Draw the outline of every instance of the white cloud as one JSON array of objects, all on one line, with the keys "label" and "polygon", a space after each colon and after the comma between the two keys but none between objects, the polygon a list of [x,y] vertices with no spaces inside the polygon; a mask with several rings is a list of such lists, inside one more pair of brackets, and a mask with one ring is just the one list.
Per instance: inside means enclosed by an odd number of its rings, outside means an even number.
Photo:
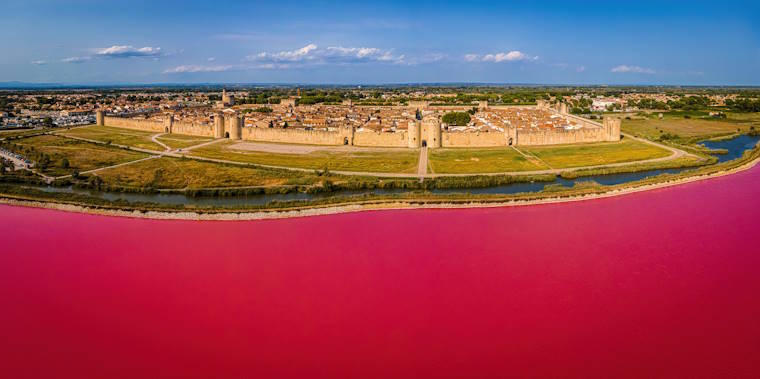
[{"label": "white cloud", "polygon": [[217,59],[214,57],[210,57],[206,59],[208,60],[206,61],[211,62],[213,62]]},{"label": "white cloud", "polygon": [[285,64],[302,64],[306,63],[323,64],[333,63],[336,64],[344,64],[366,62],[378,62],[403,63],[405,55],[395,55],[392,49],[387,50],[371,47],[355,47],[333,46],[325,48],[320,48],[315,44],[311,43],[299,49],[289,51],[271,52],[263,52],[253,55],[246,56],[246,59],[250,61],[262,62],[264,64],[272,64],[281,67]]},{"label": "white cloud", "polygon": [[576,68],[576,72],[579,72],[580,73],[585,71],[586,69],[586,67],[584,66],[580,66]]},{"label": "white cloud", "polygon": [[533,61],[539,58],[536,56],[531,56],[519,51],[514,50],[514,51],[495,53],[487,54],[483,55],[475,54],[465,54],[465,60],[469,62],[491,62],[498,63],[503,62],[526,61]]},{"label": "white cloud", "polygon": [[230,65],[216,65],[212,66],[192,65],[181,65],[176,67],[168,69],[162,72],[165,74],[197,73],[202,72],[220,72],[229,71],[235,69],[239,69],[242,67]]},{"label": "white cloud", "polygon": [[78,57],[70,57],[62,59],[61,62],[66,63],[80,63],[91,60],[91,56],[82,56]]},{"label": "white cloud", "polygon": [[47,63],[47,61],[41,60],[36,60],[29,63],[39,66],[48,64]]},{"label": "white cloud", "polygon": [[248,60],[253,60],[275,62],[298,62],[311,59],[314,59],[315,54],[312,53],[317,49],[317,45],[313,44],[308,44],[308,45],[296,50],[288,51],[283,51],[274,53],[262,52],[256,55],[252,55],[247,57]]},{"label": "white cloud", "polygon": [[654,70],[650,68],[646,68],[638,66],[632,65],[619,65],[611,69],[611,72],[616,73],[636,73],[651,74],[655,74]]},{"label": "white cloud", "polygon": [[121,58],[140,57],[159,57],[162,55],[160,47],[146,47],[136,48],[130,45],[113,45],[112,47],[100,48],[95,49],[95,55],[101,57]]}]

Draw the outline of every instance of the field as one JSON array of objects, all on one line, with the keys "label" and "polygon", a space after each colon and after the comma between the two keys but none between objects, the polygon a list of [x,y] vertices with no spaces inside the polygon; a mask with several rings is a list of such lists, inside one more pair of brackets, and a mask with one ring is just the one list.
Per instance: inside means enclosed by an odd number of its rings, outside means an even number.
[{"label": "field", "polygon": [[157,140],[165,144],[173,149],[177,149],[190,147],[202,143],[207,142],[212,140],[212,138],[178,134],[165,134],[157,138]]},{"label": "field", "polygon": [[342,151],[338,148],[327,148],[304,146],[312,151],[301,153],[276,153],[268,151],[239,150],[234,148],[236,142],[222,142],[192,150],[191,155],[210,158],[274,166],[302,168],[321,170],[325,168],[338,171],[415,173],[419,157],[419,151],[415,149],[355,149]]},{"label": "field", "polygon": [[666,157],[673,154],[669,151],[637,140],[624,138],[618,143],[602,143],[555,146],[520,148],[523,152],[537,157],[554,169],[601,165],[636,161]]},{"label": "field", "polygon": [[476,149],[460,148],[432,149],[428,150],[429,156],[429,170],[435,173],[446,173],[457,174],[526,171],[542,170],[550,168],[535,159],[528,159],[512,148],[500,147],[498,148],[480,148]]},{"label": "field", "polygon": [[24,129],[18,129],[4,130],[0,130],[0,138],[12,138],[44,133],[44,132],[54,130],[51,128],[35,128],[31,129],[28,128]]},{"label": "field", "polygon": [[103,126],[86,126],[63,131],[59,133],[64,135],[120,145],[151,150],[160,151],[166,150],[162,146],[152,141],[151,137],[158,133],[146,131],[128,129]]},{"label": "field", "polygon": [[[270,186],[288,184],[293,182],[288,180],[292,173],[282,171],[214,163],[181,158],[161,157],[101,171],[96,174],[107,184],[130,187],[143,188],[148,187],[162,189],[205,188],[248,186]],[[303,184],[316,182],[315,175],[308,173],[303,173],[299,179],[298,184]]]},{"label": "field", "polygon": [[740,132],[745,133],[752,127],[760,130],[760,115],[743,113],[728,113],[726,119],[698,118],[698,116],[687,118],[681,113],[664,113],[663,120],[658,119],[654,113],[645,117],[634,117],[622,120],[622,132],[650,139],[657,140],[664,134],[669,133],[681,138],[707,137],[723,135],[728,135]]},{"label": "field", "polygon": [[513,148],[448,149],[431,149],[429,161],[431,171],[435,173],[453,173],[457,174],[478,173],[513,172],[568,168],[638,161],[669,156],[670,152],[661,148],[631,139],[624,139],[617,143],[603,143],[533,147],[523,147],[517,148],[525,154],[525,157]]},{"label": "field", "polygon": [[[43,135],[10,141],[11,148],[37,163],[37,167],[42,173],[53,176],[68,175],[75,171],[85,171],[140,159],[149,156],[144,153],[96,144],[53,135]],[[49,159],[49,163],[44,163],[45,158]],[[65,165],[64,160],[69,164]]]}]

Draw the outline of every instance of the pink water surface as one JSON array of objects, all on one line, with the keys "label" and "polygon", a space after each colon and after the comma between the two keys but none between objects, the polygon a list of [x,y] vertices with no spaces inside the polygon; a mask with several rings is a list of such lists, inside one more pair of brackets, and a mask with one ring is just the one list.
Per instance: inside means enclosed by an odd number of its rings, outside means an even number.
[{"label": "pink water surface", "polygon": [[97,216],[0,205],[0,377],[9,378],[231,378],[581,377],[586,378],[663,377],[760,378],[760,167],[743,173],[677,187],[607,199],[562,204],[492,209],[383,211],[269,221],[233,222],[158,221]]}]

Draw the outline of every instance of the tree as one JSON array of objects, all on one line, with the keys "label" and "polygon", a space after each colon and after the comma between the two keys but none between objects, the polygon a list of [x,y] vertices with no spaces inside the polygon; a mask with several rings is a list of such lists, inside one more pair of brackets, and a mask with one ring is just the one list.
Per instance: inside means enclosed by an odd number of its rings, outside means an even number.
[{"label": "tree", "polygon": [[466,125],[470,122],[471,118],[469,113],[465,112],[450,112],[445,114],[442,118],[443,122],[449,125],[456,125],[461,126]]}]

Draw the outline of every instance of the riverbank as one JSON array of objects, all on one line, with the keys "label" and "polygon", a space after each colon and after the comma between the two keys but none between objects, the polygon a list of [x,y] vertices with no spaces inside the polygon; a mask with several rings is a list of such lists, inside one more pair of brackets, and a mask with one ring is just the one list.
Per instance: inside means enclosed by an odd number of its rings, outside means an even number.
[{"label": "riverbank", "polygon": [[733,174],[753,168],[760,162],[760,157],[756,153],[754,158],[737,166],[721,171],[695,175],[656,183],[620,188],[594,193],[564,196],[560,195],[529,199],[512,199],[508,200],[471,198],[461,200],[418,198],[348,202],[335,205],[315,205],[300,207],[250,211],[226,211],[214,212],[192,211],[148,210],[135,209],[133,210],[117,209],[106,207],[44,201],[4,195],[0,195],[0,204],[51,209],[61,211],[123,217],[176,220],[214,220],[223,221],[272,219],[326,215],[355,212],[409,209],[438,209],[483,208],[525,206],[583,201],[613,197],[671,187]]}]

